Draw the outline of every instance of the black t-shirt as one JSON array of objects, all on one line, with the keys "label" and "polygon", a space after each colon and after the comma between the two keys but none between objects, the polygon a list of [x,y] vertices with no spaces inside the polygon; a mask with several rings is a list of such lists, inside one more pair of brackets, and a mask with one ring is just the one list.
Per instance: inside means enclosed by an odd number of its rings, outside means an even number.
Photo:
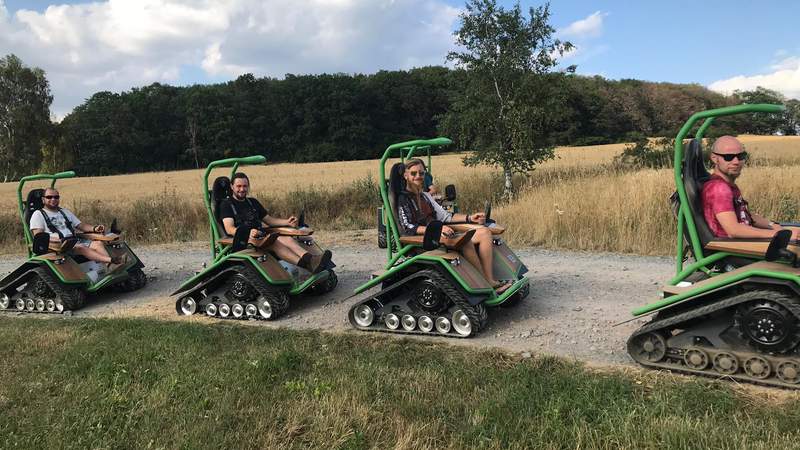
[{"label": "black t-shirt", "polygon": [[229,218],[233,218],[235,227],[246,226],[254,228],[263,228],[262,220],[267,214],[267,212],[257,199],[251,198],[246,198],[243,202],[232,198],[227,198],[220,204],[220,215],[222,219]]}]

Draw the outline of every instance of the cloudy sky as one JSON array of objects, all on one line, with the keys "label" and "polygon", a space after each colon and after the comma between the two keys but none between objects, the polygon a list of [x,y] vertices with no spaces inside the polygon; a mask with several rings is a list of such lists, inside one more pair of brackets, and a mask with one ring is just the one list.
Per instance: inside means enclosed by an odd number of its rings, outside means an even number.
[{"label": "cloudy sky", "polygon": [[[45,69],[54,95],[53,113],[60,118],[98,90],[122,91],[156,82],[181,85],[227,81],[249,71],[259,76],[281,77],[287,73],[302,74],[330,72],[361,73],[444,64],[444,56],[451,47],[463,0],[114,0],[104,1],[0,0],[0,56],[13,52],[27,64]],[[697,82],[722,92],[764,86],[800,99],[800,2],[710,0],[699,6],[690,1],[646,2],[554,0],[551,5],[552,21],[560,38],[572,41],[578,48],[561,62],[578,65],[578,73],[656,81]],[[522,0],[523,8],[540,3]],[[499,0],[508,7],[514,2]]]}]

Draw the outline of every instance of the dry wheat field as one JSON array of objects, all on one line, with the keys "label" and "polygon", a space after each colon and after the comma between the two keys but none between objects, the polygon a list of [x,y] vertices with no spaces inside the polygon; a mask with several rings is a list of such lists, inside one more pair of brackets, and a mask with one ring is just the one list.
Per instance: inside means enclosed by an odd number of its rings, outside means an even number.
[{"label": "dry wheat field", "polygon": [[[670,254],[674,249],[674,222],[667,199],[674,189],[671,169],[621,170],[613,164],[614,157],[623,151],[625,143],[594,146],[557,148],[555,159],[542,164],[529,175],[514,178],[520,191],[512,202],[497,205],[494,216],[508,228],[507,239],[514,245],[645,254]],[[59,182],[64,206],[75,210],[86,221],[106,221],[118,216],[125,226],[129,240],[142,243],[207,239],[207,222],[200,194],[202,169],[181,171],[78,178]],[[310,209],[310,221],[320,231],[373,227],[374,210],[358,206],[374,201],[374,182],[377,177],[377,160],[253,166],[243,168],[250,175],[254,195],[262,199],[277,215],[294,213],[302,207]],[[753,158],[739,182],[754,211],[783,222],[800,220],[797,201],[800,197],[800,183],[797,176],[800,165],[800,137],[758,136],[740,136]],[[433,156],[433,172],[440,184],[455,183],[459,190],[459,202],[467,208],[478,208],[487,198],[497,201],[502,186],[498,170],[484,166],[473,168],[461,165],[462,153]],[[6,212],[0,219],[0,249],[19,252],[21,235],[15,212],[16,183],[1,183],[0,202]],[[220,169],[212,177],[228,173]]]}]

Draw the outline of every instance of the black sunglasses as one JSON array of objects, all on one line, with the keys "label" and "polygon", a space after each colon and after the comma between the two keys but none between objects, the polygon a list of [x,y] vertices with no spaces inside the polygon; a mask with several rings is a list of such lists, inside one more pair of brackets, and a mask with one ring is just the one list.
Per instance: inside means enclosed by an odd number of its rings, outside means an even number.
[{"label": "black sunglasses", "polygon": [[416,177],[417,175],[424,176],[426,173],[426,171],[422,170],[420,171],[409,171],[409,173],[412,177]]},{"label": "black sunglasses", "polygon": [[52,199],[56,199],[56,200],[60,199],[60,195],[50,195],[48,196],[44,196],[44,198],[49,200]]},{"label": "black sunglasses", "polygon": [[741,161],[746,161],[748,157],[748,156],[747,151],[735,154],[722,154],[714,152],[711,152],[717,156],[721,156],[726,162],[730,162],[735,158],[736,158]]}]

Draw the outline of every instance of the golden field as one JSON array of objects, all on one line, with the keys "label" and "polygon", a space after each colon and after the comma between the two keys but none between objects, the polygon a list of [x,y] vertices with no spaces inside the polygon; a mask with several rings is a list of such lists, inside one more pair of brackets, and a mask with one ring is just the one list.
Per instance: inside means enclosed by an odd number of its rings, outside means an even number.
[{"label": "golden field", "polygon": [[[514,245],[647,254],[668,254],[674,251],[675,230],[668,199],[674,188],[671,169],[630,171],[618,169],[612,162],[626,144],[612,144],[586,147],[561,147],[556,150],[557,158],[541,165],[528,176],[514,177],[520,192],[513,201],[495,208],[495,217],[509,229],[505,237]],[[138,242],[186,241],[206,238],[208,226],[200,192],[202,170],[183,171],[80,178],[59,181],[58,185],[64,198],[63,205],[76,211],[84,220],[109,222],[112,217],[119,217],[129,239]],[[378,160],[251,166],[242,168],[250,175],[255,195],[263,200],[268,209],[282,215],[308,208],[309,222],[322,231],[373,227],[375,219],[374,209],[363,205],[374,203]],[[797,200],[800,196],[800,183],[796,176],[800,167],[800,137],[742,136],[742,140],[753,157],[739,183],[753,210],[775,220],[796,222],[799,218]],[[498,199],[503,184],[497,169],[483,166],[475,168],[463,167],[460,153],[433,157],[433,171],[439,184],[455,183],[459,190],[459,203],[465,208],[479,209],[485,199]],[[15,212],[17,183],[2,183],[0,187],[0,201],[7,213],[0,215],[0,247],[10,251],[19,251],[21,233]],[[220,168],[212,177],[228,173]]]}]

